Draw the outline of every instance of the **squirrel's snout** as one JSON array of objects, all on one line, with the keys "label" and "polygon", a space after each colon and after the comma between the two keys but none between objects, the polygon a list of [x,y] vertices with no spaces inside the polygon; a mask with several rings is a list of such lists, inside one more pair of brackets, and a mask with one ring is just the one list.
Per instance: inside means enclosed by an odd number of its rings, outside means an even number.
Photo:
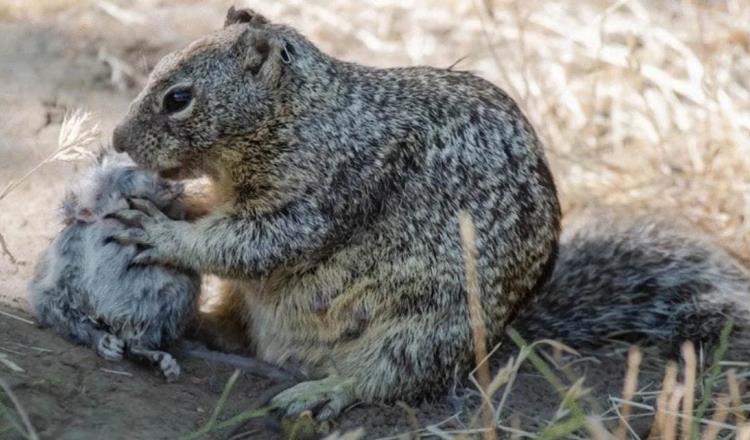
[{"label": "squirrel's snout", "polygon": [[126,132],[122,124],[120,124],[114,129],[112,137],[112,145],[115,151],[121,153],[127,151],[127,139]]}]

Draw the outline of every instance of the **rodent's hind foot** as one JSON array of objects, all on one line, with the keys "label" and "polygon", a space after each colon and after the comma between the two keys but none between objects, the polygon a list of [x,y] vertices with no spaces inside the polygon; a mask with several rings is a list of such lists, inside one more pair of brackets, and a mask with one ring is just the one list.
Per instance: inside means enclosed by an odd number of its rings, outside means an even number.
[{"label": "rodent's hind foot", "polygon": [[353,379],[336,376],[330,376],[321,380],[302,382],[280,393],[271,400],[271,405],[284,412],[287,417],[297,418],[304,411],[313,411],[317,420],[327,420],[335,417],[356,400]]},{"label": "rodent's hind foot", "polygon": [[146,349],[141,347],[129,347],[129,355],[136,359],[144,360],[159,367],[167,382],[171,382],[175,380],[179,377],[181,371],[178,363],[172,355],[163,351]]},{"label": "rodent's hind foot", "polygon": [[102,333],[98,340],[95,348],[97,353],[104,358],[111,361],[121,360],[123,358],[125,347],[124,341],[109,333]]},{"label": "rodent's hind foot", "polygon": [[167,353],[162,353],[163,355],[159,363],[159,367],[164,375],[166,380],[169,382],[175,381],[179,376],[181,371],[179,365],[174,357]]}]

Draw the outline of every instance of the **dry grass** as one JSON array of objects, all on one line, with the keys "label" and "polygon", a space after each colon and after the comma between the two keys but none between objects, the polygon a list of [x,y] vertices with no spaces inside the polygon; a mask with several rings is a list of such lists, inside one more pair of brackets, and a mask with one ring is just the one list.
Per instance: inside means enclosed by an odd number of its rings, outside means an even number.
[{"label": "dry grass", "polygon": [[0,425],[0,435],[4,432],[9,433],[14,432],[22,438],[30,440],[38,440],[39,437],[30,420],[28,414],[8,383],[4,380],[0,378],[0,389],[11,403],[21,423],[15,420],[14,416],[8,408],[0,400],[0,420],[4,419],[8,424],[7,430],[3,425]]},{"label": "dry grass", "polygon": [[[489,432],[503,432],[517,438],[551,439],[562,438],[588,438],[608,440],[631,438],[636,440],[641,438],[629,425],[633,407],[641,410],[640,416],[648,416],[652,421],[652,427],[647,439],[712,440],[734,438],[747,438],[750,429],[742,416],[735,416],[735,424],[729,422],[730,415],[741,409],[740,392],[732,368],[727,371],[726,383],[729,390],[724,394],[713,394],[721,374],[723,357],[729,340],[730,322],[721,336],[721,343],[714,353],[713,362],[705,374],[703,388],[687,390],[689,382],[696,383],[696,365],[692,363],[690,348],[682,352],[686,370],[682,378],[684,382],[678,382],[677,366],[673,363],[667,364],[661,389],[654,393],[658,395],[655,407],[645,403],[649,397],[646,392],[642,394],[637,391],[637,380],[643,356],[639,350],[631,347],[628,353],[628,368],[624,380],[623,398],[611,398],[618,421],[611,432],[602,422],[604,415],[581,412],[587,393],[584,384],[585,378],[578,378],[572,385],[564,386],[554,370],[534,352],[540,348],[539,343],[528,345],[511,328],[510,337],[520,346],[519,361],[512,359],[496,373],[492,383],[496,381],[504,385],[484,387],[475,382],[483,397],[479,400],[477,412],[482,413],[485,407],[503,400],[513,383],[507,378],[515,376],[525,360],[529,360],[533,366],[561,396],[560,409],[554,419],[549,421],[538,432],[522,430],[513,417],[507,418],[510,425],[496,413],[490,426],[484,418],[471,417],[471,411],[467,409],[463,416],[472,420],[466,430],[441,430],[442,423],[419,429],[398,436],[388,437],[380,440],[394,440],[400,438],[430,438],[434,436],[447,439],[481,435],[486,438]],[[701,398],[696,407],[696,392]]]},{"label": "dry grass", "polygon": [[[41,161],[31,168],[18,178],[7,183],[0,191],[0,202],[35,173],[47,164],[58,161],[74,161],[92,159],[96,156],[91,149],[92,145],[99,140],[99,132],[98,125],[93,123],[91,115],[81,110],[77,110],[66,115],[61,125],[56,149]],[[7,245],[5,238],[0,230],[0,252],[14,264],[17,262],[15,257]]]}]

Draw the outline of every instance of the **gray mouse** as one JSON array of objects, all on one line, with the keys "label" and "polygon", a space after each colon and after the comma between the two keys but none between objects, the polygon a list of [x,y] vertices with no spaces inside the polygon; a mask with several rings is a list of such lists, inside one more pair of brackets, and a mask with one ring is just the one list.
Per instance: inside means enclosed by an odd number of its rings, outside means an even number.
[{"label": "gray mouse", "polygon": [[130,198],[147,199],[173,219],[183,219],[184,211],[181,201],[184,186],[160,178],[155,172],[137,168],[126,155],[104,150],[94,165],[66,195],[62,205],[62,215],[65,226],[42,255],[29,286],[29,301],[41,326],[49,327],[73,342],[94,348],[99,355],[110,360],[126,358],[158,365],[167,380],[172,380],[179,376],[180,368],[173,356],[163,350],[178,339],[188,323],[197,313],[201,277],[196,273],[164,266],[130,264],[139,249],[134,245],[122,245],[111,238],[113,233],[128,228],[125,224],[107,216],[128,207]]}]

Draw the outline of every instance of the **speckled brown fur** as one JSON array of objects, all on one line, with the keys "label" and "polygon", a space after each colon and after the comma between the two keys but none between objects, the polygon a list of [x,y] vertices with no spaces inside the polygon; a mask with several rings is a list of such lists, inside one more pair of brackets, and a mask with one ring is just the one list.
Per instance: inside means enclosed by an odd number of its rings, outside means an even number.
[{"label": "speckled brown fur", "polygon": [[[295,359],[324,379],[300,384],[278,396],[273,402],[291,414],[314,408],[322,418],[333,416],[354,400],[388,401],[434,395],[471,366],[472,344],[457,213],[468,210],[476,226],[481,299],[490,344],[498,341],[515,310],[533,297],[551,273],[557,251],[560,213],[555,187],[538,137],[518,107],[501,89],[471,73],[426,67],[379,69],[341,61],[325,54],[291,27],[271,23],[253,12],[230,10],[225,28],[163,58],[114,134],[114,147],[129,153],[142,166],[181,176],[207,174],[226,203],[194,223],[157,221],[139,211],[124,211],[121,217],[141,224],[118,239],[147,247],[136,262],[171,264],[225,277],[225,306],[214,315],[226,329],[244,330],[245,345],[265,360],[280,363]],[[572,292],[549,292],[568,283],[549,283],[542,297],[576,298]],[[545,308],[534,302],[528,307]]]}]

